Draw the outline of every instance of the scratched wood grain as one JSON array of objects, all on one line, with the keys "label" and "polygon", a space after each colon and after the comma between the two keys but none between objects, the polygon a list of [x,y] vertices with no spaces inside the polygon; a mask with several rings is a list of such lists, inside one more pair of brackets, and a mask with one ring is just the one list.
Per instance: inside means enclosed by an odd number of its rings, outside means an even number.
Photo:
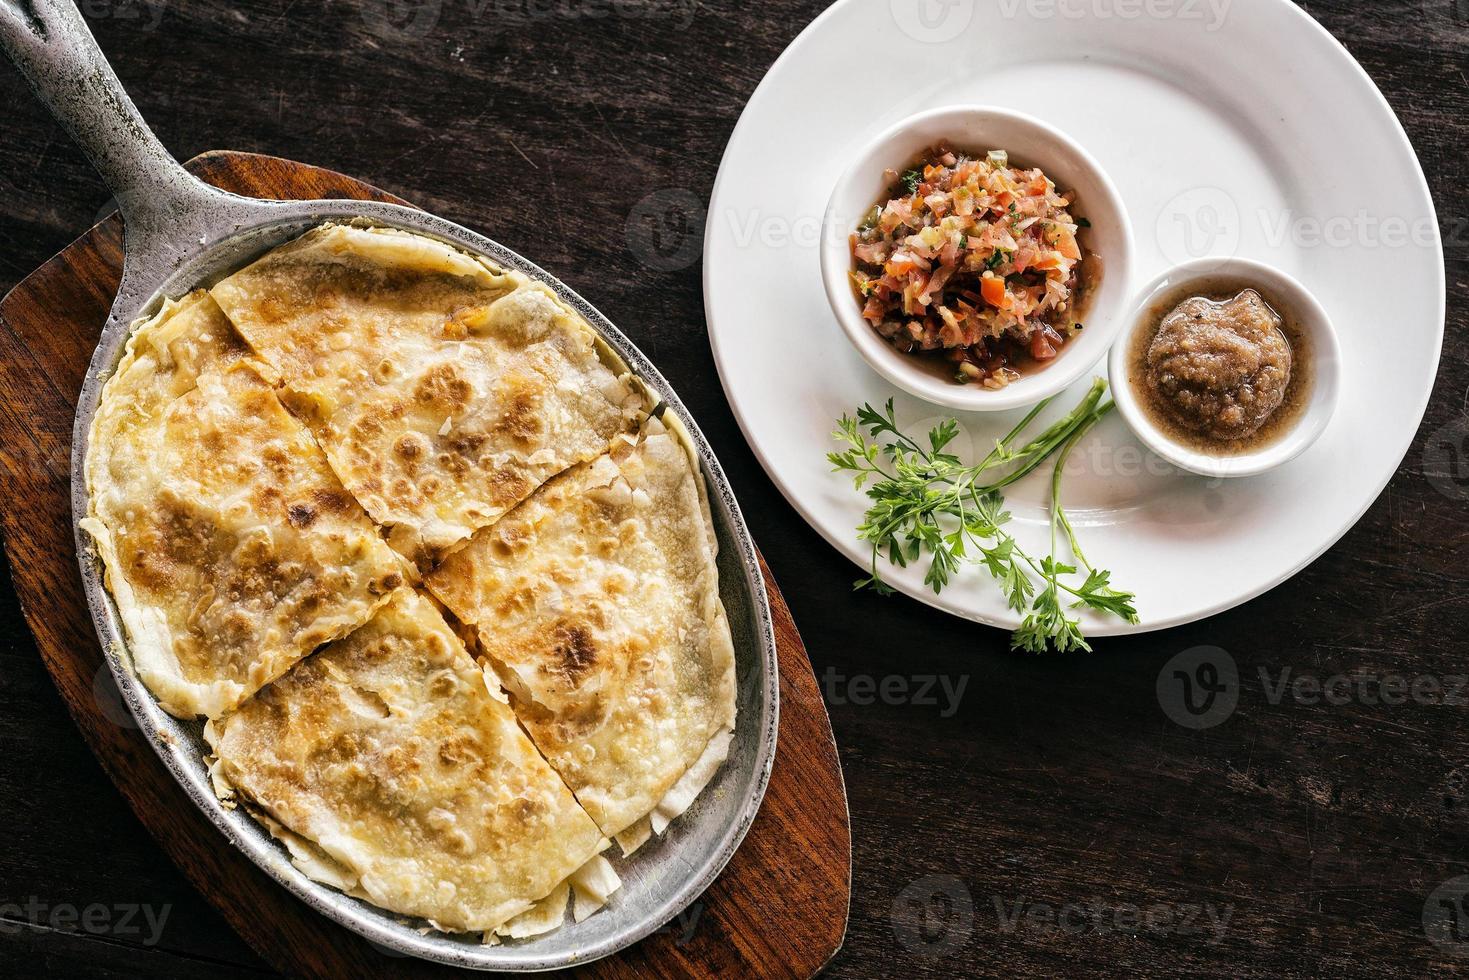
[{"label": "scratched wood grain", "polygon": [[[884,603],[848,593],[852,568],[797,517],[754,461],[723,398],[704,333],[696,230],[724,145],[744,103],[773,59],[824,7],[822,0],[702,0],[684,18],[513,17],[515,4],[442,0],[419,36],[385,31],[368,16],[383,3],[169,3],[154,30],[110,7],[90,22],[146,116],[180,157],[224,145],[294,157],[360,176],[503,240],[575,285],[654,357],[700,419],[726,467],[805,637],[819,679],[824,677],[853,811],[854,894],[849,935],[830,976],[943,975],[1174,974],[1250,977],[1426,974],[1461,964],[1425,939],[1421,912],[1438,884],[1469,871],[1469,743],[1464,705],[1270,702],[1258,671],[1426,676],[1461,672],[1469,611],[1469,403],[1469,79],[1469,9],[1462,0],[1312,0],[1304,5],[1364,64],[1401,118],[1424,164],[1447,241],[1450,303],[1443,367],[1422,429],[1397,476],[1355,530],[1292,582],[1229,614],[1179,630],[1100,644],[1094,658],[1028,660],[1008,655],[1002,634],[957,623],[904,598]],[[0,812],[13,836],[0,856],[3,892],[71,901],[171,903],[164,952],[139,953],[138,937],[65,937],[123,976],[156,961],[178,976],[263,968],[171,869],[91,760],[39,665],[11,596],[0,599]],[[90,223],[106,196],[81,158],[10,74],[0,71],[0,285],[16,282]],[[1231,652],[1245,678],[1237,712],[1221,727],[1195,732],[1170,723],[1154,696],[1159,669],[1171,655],[1203,643]],[[1029,910],[1069,903],[1232,909],[1224,938],[1161,932],[1072,932],[1007,921],[1018,903]],[[956,711],[909,702],[866,704],[851,679],[928,676],[968,681]],[[0,938],[0,958],[73,974],[59,941]],[[928,957],[907,951],[921,897],[955,887],[970,904],[937,902]],[[77,839],[108,842],[78,853]]]}]

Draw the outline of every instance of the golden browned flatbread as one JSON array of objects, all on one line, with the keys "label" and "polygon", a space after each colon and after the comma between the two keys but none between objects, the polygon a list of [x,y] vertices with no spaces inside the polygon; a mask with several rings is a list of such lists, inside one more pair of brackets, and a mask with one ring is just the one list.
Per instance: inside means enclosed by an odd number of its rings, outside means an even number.
[{"label": "golden browned flatbread", "polygon": [[[305,661],[208,729],[217,788],[261,813],[307,874],[401,914],[423,917],[443,930],[524,933],[519,915],[559,926],[568,882],[574,887],[616,888],[616,878],[598,855],[608,842],[516,724],[515,717],[429,600],[403,588],[367,625]],[[547,896],[561,905],[548,911],[535,908]]]},{"label": "golden browned flatbread", "polygon": [[594,331],[543,287],[430,239],[388,229],[325,225],[282,247],[214,286],[213,295],[249,344],[274,368],[283,386],[283,399],[312,429],[342,481],[378,523],[389,527],[391,543],[425,570],[566,467],[605,452],[610,438],[632,425],[641,402],[625,377],[604,365]]},{"label": "golden browned flatbread", "polygon": [[614,836],[628,854],[688,807],[726,759],[736,716],[735,654],[719,591],[712,517],[688,436],[675,421],[648,417],[652,399],[589,326],[544,286],[429,238],[394,230],[326,224],[271,252],[213,287],[190,294],[136,329],[94,417],[85,469],[91,507],[83,525],[96,541],[136,673],[166,710],[182,717],[204,716],[214,789],[229,806],[242,805],[284,845],[304,875],[442,931],[481,932],[488,943],[542,933],[597,910],[621,884],[603,853]]},{"label": "golden browned flatbread", "polygon": [[[647,835],[635,826],[647,818],[657,831],[689,802],[723,759],[735,718],[735,672],[731,638],[718,593],[715,544],[702,487],[684,440],[654,419],[638,439],[628,437],[609,453],[557,477],[447,560],[424,582],[459,619],[473,628],[479,650],[494,667],[532,739],[608,836],[635,829],[628,850]],[[691,780],[660,807],[687,773]]]},{"label": "golden browned flatbread", "polygon": [[117,371],[106,385],[91,431],[86,469],[91,509],[82,526],[93,536],[104,561],[108,586],[127,631],[128,650],[137,673],[167,710],[182,717],[221,715],[320,645],[360,626],[404,579],[404,569],[354,499],[344,490],[304,427],[287,413],[209,294],[199,291],[169,305],[134,333]]}]

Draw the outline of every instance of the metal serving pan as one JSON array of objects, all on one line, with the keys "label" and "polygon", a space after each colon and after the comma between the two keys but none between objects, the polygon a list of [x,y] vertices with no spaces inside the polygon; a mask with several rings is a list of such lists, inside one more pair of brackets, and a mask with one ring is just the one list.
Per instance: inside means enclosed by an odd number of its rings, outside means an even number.
[{"label": "metal serving pan", "polygon": [[333,200],[274,202],[244,198],[204,185],[176,163],[142,120],[70,0],[0,0],[0,46],[87,155],[118,200],[125,226],[125,263],[119,290],[80,393],[74,429],[71,473],[73,523],[87,515],[89,500],[83,471],[92,421],[103,385],[118,363],[132,324],[169,298],[213,282],[325,220],[360,220],[426,235],[543,281],[582,316],[683,423],[691,436],[707,486],[719,545],[720,588],[736,647],[739,719],[728,761],[691,809],[629,859],[613,859],[625,884],[602,912],[539,938],[484,946],[477,936],[441,934],[308,879],[291,865],[288,854],[244,809],[227,809],[215,797],[207,777],[200,723],[183,723],[163,711],[132,671],[118,612],[103,585],[101,564],[88,534],[76,528],[80,569],[95,627],[119,688],[146,739],[194,802],[232,844],[311,907],[389,951],[473,969],[533,971],[584,963],[624,948],[670,921],[711,884],[740,844],[763,798],[774,756],[778,715],[777,665],[772,622],[756,552],[729,484],[706,440],[672,388],[634,344],[583,298],[522,256],[457,224],[412,209],[381,203]]}]

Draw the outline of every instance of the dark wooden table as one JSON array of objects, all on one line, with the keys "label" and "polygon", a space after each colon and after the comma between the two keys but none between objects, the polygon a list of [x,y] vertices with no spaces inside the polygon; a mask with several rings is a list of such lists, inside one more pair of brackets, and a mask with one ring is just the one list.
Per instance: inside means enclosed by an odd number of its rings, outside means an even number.
[{"label": "dark wooden table", "polygon": [[[250,149],[300,159],[358,176],[504,241],[575,285],[642,345],[682,393],[720,453],[808,644],[841,747],[852,811],[855,875],[850,934],[833,976],[888,976],[896,956],[912,974],[1194,973],[1235,976],[1414,974],[1469,967],[1469,930],[1456,931],[1469,868],[1469,673],[1464,636],[1469,629],[1469,378],[1465,283],[1469,273],[1469,4],[1462,0],[1313,0],[1305,5],[1363,62],[1401,117],[1425,165],[1447,241],[1451,307],[1442,369],[1426,421],[1398,475],[1354,531],[1294,581],[1239,609],[1197,625],[1129,640],[1098,641],[1095,656],[1032,658],[1009,654],[1004,634],[951,620],[904,598],[880,602],[848,592],[853,569],[799,520],[758,467],[723,398],[704,332],[696,224],[731,128],[766,67],[823,6],[821,0],[771,2],[454,0],[299,3],[82,0],[95,34],[161,139],[181,159],[210,148]],[[8,587],[0,591],[0,925],[0,971],[62,976],[247,976],[266,970],[164,859],[88,754],[44,672]],[[0,291],[66,244],[106,206],[100,181],[9,69],[0,72]],[[1222,648],[1238,669],[1237,707],[1221,725],[1195,729],[1171,721],[1156,684],[1168,658],[1203,644]],[[1286,668],[1307,685],[1276,694]],[[1324,698],[1308,685],[1342,676]],[[3,454],[6,465],[47,465]]]}]

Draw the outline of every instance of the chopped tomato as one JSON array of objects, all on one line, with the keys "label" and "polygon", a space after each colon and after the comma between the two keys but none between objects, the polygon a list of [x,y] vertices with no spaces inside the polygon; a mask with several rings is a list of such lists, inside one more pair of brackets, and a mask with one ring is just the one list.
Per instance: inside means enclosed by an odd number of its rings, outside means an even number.
[{"label": "chopped tomato", "polygon": [[1007,308],[1008,302],[1008,296],[1005,286],[1004,281],[996,277],[985,277],[980,280],[981,294],[986,302],[995,307],[1001,309]]},{"label": "chopped tomato", "polygon": [[1075,260],[1082,256],[1074,236],[1068,229],[1057,227],[1056,248],[1064,258]]},{"label": "chopped tomato", "polygon": [[902,252],[891,257],[885,267],[885,272],[896,277],[902,277],[919,270],[920,266],[915,257],[912,253]]},{"label": "chopped tomato", "polygon": [[1046,323],[1032,332],[1030,347],[1032,356],[1037,360],[1047,360],[1054,357],[1064,342],[1062,336]]}]

